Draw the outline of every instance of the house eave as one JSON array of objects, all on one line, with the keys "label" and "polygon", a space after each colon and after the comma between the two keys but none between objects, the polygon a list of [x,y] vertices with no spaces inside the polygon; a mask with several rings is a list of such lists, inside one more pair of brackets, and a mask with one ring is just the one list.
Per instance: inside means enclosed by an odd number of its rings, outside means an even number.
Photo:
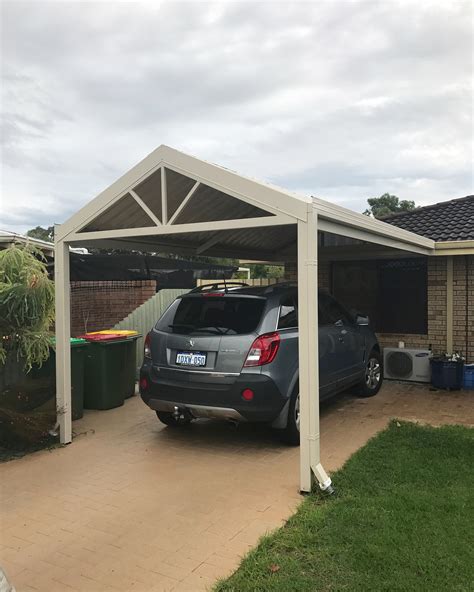
[{"label": "house eave", "polygon": [[451,256],[474,255],[474,240],[465,240],[463,241],[439,241],[435,243],[434,256]]}]

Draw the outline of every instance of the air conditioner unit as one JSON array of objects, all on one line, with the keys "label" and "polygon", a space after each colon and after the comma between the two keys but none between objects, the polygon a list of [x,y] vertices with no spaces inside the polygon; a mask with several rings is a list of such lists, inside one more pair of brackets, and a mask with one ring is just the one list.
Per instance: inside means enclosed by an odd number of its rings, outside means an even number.
[{"label": "air conditioner unit", "polygon": [[398,348],[384,348],[384,377],[390,379],[420,382],[430,382],[431,378],[430,358],[431,352],[429,350]]}]

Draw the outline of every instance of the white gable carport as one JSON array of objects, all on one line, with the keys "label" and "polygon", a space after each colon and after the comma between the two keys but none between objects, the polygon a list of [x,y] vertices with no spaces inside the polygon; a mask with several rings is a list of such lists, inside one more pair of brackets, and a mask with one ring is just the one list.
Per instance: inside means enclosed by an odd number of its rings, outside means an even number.
[{"label": "white gable carport", "polygon": [[71,405],[69,246],[132,249],[259,260],[278,261],[298,260],[300,428],[300,491],[310,491],[314,475],[322,489],[330,488],[331,482],[320,462],[319,423],[319,387],[318,356],[318,231],[352,239],[355,244],[370,245],[424,255],[432,254],[434,247],[433,241],[319,199],[294,194],[279,188],[244,177],[226,169],[190,156],[162,145],[56,229],[55,243],[57,403],[61,443],[72,441]]}]

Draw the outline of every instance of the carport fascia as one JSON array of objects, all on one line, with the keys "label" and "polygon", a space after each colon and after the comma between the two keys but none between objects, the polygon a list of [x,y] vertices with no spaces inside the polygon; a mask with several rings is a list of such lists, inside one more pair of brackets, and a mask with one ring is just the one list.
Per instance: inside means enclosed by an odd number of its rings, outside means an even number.
[{"label": "carport fascia", "polygon": [[[300,450],[300,491],[311,491],[314,475],[323,491],[331,487],[331,482],[320,462],[319,402],[311,401],[310,393],[319,392],[319,367],[311,361],[318,359],[318,230],[385,247],[423,255],[433,254],[435,242],[415,234],[351,211],[323,200],[294,194],[279,188],[244,177],[218,166],[187,155],[166,146],[161,146],[153,152],[55,230],[56,330],[56,362],[58,419],[61,443],[72,442],[71,394],[69,247],[93,244],[101,246],[189,253],[190,245],[184,238],[202,233],[215,233],[202,243],[192,248],[195,254],[249,258],[249,252],[241,247],[218,246],[223,232],[246,230],[258,233],[263,228],[292,225],[297,227],[297,240],[299,328]],[[199,208],[199,203],[191,199],[200,185],[229,196],[269,214],[265,216],[248,217],[236,215],[231,219],[176,223],[183,209]],[[151,222],[151,226],[84,231],[86,227],[127,195],[132,197]],[[168,217],[167,171],[173,171],[195,182],[176,211]],[[160,211],[151,209],[135,190],[145,180],[160,171]],[[254,259],[280,260],[291,257],[286,247],[251,253]]]}]

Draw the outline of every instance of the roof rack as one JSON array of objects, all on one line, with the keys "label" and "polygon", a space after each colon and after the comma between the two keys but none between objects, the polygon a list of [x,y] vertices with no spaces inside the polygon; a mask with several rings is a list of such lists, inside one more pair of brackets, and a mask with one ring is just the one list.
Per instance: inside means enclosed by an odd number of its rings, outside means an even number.
[{"label": "roof rack", "polygon": [[268,293],[280,288],[297,287],[298,283],[295,281],[287,281],[283,282],[280,282],[270,285],[265,289],[265,293]]},{"label": "roof rack", "polygon": [[192,289],[189,293],[198,293],[216,290],[222,290],[227,291],[228,288],[235,289],[239,287],[249,287],[249,284],[242,282],[229,282],[218,282],[211,284],[202,285]]}]

